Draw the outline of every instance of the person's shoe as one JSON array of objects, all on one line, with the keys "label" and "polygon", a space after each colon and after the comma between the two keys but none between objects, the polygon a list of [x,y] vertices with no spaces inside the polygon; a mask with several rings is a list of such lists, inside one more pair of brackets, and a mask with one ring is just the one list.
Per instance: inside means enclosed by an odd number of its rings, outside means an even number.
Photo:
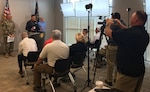
[{"label": "person's shoe", "polygon": [[9,56],[7,52],[5,55],[5,58],[9,58]]},{"label": "person's shoe", "polygon": [[19,72],[18,73],[22,76],[20,77],[25,77],[23,76],[24,72],[24,71],[19,70]]},{"label": "person's shoe", "polygon": [[23,71],[19,70],[19,72],[18,72],[20,75],[23,74]]},{"label": "person's shoe", "polygon": [[107,82],[109,81],[105,80],[105,83],[110,86],[112,86],[112,82]]},{"label": "person's shoe", "polygon": [[24,72],[20,70],[19,71],[18,73],[22,76],[20,77],[24,77]]},{"label": "person's shoe", "polygon": [[33,89],[35,91],[39,92],[43,89],[42,88],[38,86],[34,86]]}]

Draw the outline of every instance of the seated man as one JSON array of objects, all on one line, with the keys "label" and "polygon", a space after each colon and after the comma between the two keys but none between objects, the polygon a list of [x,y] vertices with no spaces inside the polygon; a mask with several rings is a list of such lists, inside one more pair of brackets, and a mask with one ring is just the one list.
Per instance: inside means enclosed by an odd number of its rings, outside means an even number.
[{"label": "seated man", "polygon": [[88,29],[83,29],[82,32],[83,36],[84,34],[85,43],[89,42],[88,41]]},{"label": "seated man", "polygon": [[22,61],[26,61],[25,60],[27,56],[29,51],[37,51],[37,45],[34,39],[30,38],[28,38],[28,33],[26,32],[24,32],[20,35],[22,36],[22,40],[19,44],[18,53],[18,60],[19,70],[20,68],[19,73],[22,74],[23,74],[22,65]]},{"label": "seated man", "polygon": [[96,35],[94,35],[93,39],[89,42],[92,44],[94,44],[96,40],[99,40],[100,34],[101,33],[99,28],[96,28],[95,31]]},{"label": "seated man", "polygon": [[[53,42],[49,44],[48,44],[43,48],[41,53],[40,54],[38,59],[34,66],[34,85],[33,90],[37,91],[41,89],[41,73],[46,73],[48,74],[53,73],[54,69],[54,67],[56,60],[61,59],[67,59],[69,56],[69,47],[59,39],[61,39],[61,31],[57,30],[53,30],[51,33],[51,38],[52,36]],[[41,64],[43,60],[43,59],[47,58],[48,61],[47,62],[49,63],[45,64]]]}]

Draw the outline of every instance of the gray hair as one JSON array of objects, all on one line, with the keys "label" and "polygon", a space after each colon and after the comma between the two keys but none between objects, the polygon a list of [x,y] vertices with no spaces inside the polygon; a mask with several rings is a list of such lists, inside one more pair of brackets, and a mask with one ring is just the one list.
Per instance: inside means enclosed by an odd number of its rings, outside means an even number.
[{"label": "gray hair", "polygon": [[23,33],[22,31],[21,37],[22,35],[22,39],[28,37],[28,33],[25,31]]},{"label": "gray hair", "polygon": [[57,30],[52,30],[51,35],[51,37],[55,40],[61,39],[61,31],[56,29]]}]

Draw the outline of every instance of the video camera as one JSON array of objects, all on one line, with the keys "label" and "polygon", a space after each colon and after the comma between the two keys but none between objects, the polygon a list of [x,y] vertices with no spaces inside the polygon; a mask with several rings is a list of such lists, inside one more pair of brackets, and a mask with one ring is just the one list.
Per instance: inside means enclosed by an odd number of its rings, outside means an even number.
[{"label": "video camera", "polygon": [[[102,22],[98,21],[100,22],[96,22],[100,25],[102,25],[100,29],[103,34],[106,24],[106,18],[105,20],[106,16],[105,15],[103,19],[104,19]],[[102,20],[102,16],[99,16],[99,19]]]},{"label": "video camera", "polygon": [[[96,22],[100,25],[106,25],[106,22],[105,17],[107,16],[104,16],[104,20],[101,22]],[[102,16],[99,16],[99,19],[102,20]]]}]

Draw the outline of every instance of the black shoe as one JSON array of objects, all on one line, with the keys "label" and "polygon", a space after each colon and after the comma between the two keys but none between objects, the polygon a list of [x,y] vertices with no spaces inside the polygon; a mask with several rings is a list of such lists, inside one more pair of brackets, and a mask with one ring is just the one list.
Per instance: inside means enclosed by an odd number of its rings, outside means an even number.
[{"label": "black shoe", "polygon": [[21,76],[23,73],[23,71],[19,70],[18,74],[19,73]]},{"label": "black shoe", "polygon": [[112,82],[107,82],[109,81],[105,80],[105,83],[110,86],[112,86]]},{"label": "black shoe", "polygon": [[22,76],[20,77],[24,77],[24,72],[20,70],[18,73]]}]

